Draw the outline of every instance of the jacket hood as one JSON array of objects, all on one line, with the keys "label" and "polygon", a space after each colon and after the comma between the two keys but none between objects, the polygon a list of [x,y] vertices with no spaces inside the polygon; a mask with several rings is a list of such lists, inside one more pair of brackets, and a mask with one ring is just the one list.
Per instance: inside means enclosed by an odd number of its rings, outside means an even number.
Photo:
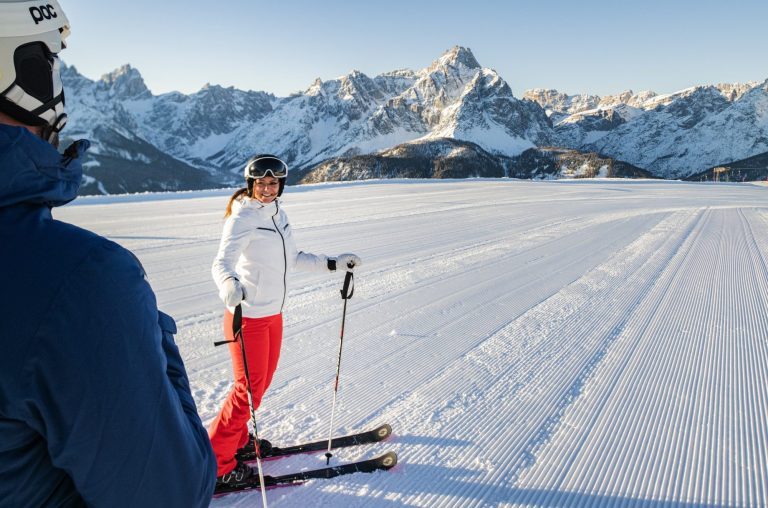
[{"label": "jacket hood", "polygon": [[24,128],[0,124],[0,207],[18,204],[43,204],[51,207],[65,204],[76,198],[81,183],[82,173],[81,157],[91,144],[86,140],[75,141],[62,155],[52,145],[36,136]]}]

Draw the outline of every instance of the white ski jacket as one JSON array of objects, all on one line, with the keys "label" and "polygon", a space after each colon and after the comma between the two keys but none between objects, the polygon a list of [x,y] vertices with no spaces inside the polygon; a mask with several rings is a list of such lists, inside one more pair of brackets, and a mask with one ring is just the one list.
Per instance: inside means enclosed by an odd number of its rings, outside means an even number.
[{"label": "white ski jacket", "polygon": [[225,281],[230,278],[237,278],[245,289],[245,299],[242,303],[243,316],[254,318],[271,316],[282,312],[288,287],[289,273],[294,270],[309,271],[328,271],[328,256],[297,251],[287,216],[276,200],[266,205],[255,199],[246,198],[233,202],[232,212],[225,222],[219,249],[212,266],[212,275],[220,292]]}]

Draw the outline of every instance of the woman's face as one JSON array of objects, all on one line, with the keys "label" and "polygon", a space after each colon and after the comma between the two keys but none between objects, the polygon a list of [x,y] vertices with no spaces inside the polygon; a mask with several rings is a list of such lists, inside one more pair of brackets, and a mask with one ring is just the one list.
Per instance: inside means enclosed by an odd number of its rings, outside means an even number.
[{"label": "woman's face", "polygon": [[253,197],[262,203],[267,204],[273,202],[277,197],[279,186],[279,181],[277,178],[270,176],[266,176],[262,178],[255,179],[253,189]]}]

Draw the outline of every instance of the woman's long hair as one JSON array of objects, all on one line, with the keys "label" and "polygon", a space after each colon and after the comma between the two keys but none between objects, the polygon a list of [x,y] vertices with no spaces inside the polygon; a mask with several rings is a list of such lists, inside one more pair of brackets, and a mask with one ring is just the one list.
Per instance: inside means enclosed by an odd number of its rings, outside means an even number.
[{"label": "woman's long hair", "polygon": [[232,212],[232,206],[235,200],[241,200],[243,196],[247,196],[249,193],[249,189],[246,187],[237,190],[231,197],[228,202],[225,213],[224,217],[226,218],[230,216]]}]

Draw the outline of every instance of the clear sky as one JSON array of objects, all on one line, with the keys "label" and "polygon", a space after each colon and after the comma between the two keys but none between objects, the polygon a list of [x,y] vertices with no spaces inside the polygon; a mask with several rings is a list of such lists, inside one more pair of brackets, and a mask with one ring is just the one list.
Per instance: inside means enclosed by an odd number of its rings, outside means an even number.
[{"label": "clear sky", "polygon": [[462,0],[391,0],[376,2],[365,0],[220,0],[216,1],[142,0],[59,0],[72,25],[72,34],[62,59],[93,80],[127,63],[138,69],[154,95],[174,90],[190,94],[208,83],[270,92],[281,97],[307,88],[316,78],[333,79],[356,69],[372,77],[398,68],[422,69],[456,44],[470,48],[481,65],[495,69],[519,97],[528,88],[554,88],[567,93],[613,94],[629,89],[666,93],[701,84],[768,80],[768,0],[649,0],[645,1],[597,0]]}]

